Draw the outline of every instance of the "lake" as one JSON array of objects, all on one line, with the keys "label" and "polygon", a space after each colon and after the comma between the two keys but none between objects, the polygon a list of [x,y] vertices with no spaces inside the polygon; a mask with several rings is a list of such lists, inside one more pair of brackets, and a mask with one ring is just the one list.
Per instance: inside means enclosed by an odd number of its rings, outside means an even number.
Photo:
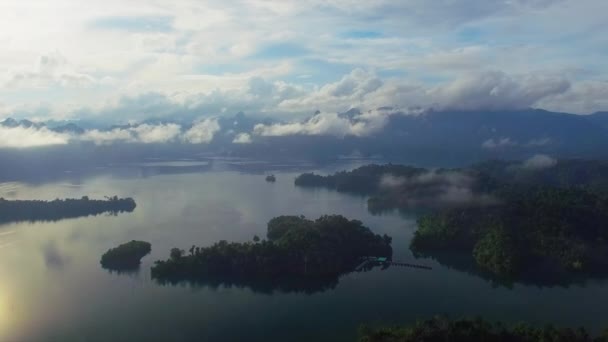
[{"label": "lake", "polygon": [[[0,183],[0,196],[9,199],[50,199],[88,196],[92,198],[115,195],[134,198],[138,204],[135,212],[64,220],[55,222],[14,223],[0,226],[0,341],[260,341],[277,340],[300,341],[352,341],[357,337],[357,327],[364,323],[406,323],[440,314],[456,317],[480,315],[488,319],[515,322],[549,323],[574,327],[583,326],[597,333],[607,325],[608,282],[596,280],[567,287],[545,287],[515,284],[511,288],[495,285],[475,275],[445,267],[430,259],[415,259],[407,247],[416,227],[415,216],[391,213],[375,216],[367,212],[366,198],[329,191],[295,188],[294,179],[300,172],[318,168],[307,164],[266,165],[240,161],[189,162],[185,161],[155,162],[139,165],[109,166],[86,174],[65,172],[64,176],[40,182],[30,180]],[[375,232],[393,236],[394,260],[433,266],[433,271],[396,267],[342,276],[335,288],[311,293],[256,292],[251,289],[199,284],[161,285],[150,279],[150,268],[154,260],[167,258],[172,247],[187,249],[192,245],[207,246],[219,240],[248,241],[255,235],[265,236],[267,221],[278,215],[304,215],[311,219],[333,213],[360,220]],[[133,239],[152,242],[152,253],[144,258],[139,273],[120,274],[102,269],[98,260],[106,250]],[[321,174],[355,167],[365,161],[353,161],[317,169]],[[271,169],[277,179],[275,183],[264,182],[265,169]]]}]

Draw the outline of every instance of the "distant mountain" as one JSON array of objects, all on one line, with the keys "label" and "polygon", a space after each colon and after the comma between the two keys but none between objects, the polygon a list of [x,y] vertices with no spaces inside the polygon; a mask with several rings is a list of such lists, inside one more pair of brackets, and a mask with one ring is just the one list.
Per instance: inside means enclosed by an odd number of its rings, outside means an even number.
[{"label": "distant mountain", "polygon": [[8,118],[1,122],[0,121],[0,125],[6,127],[18,127],[19,125],[18,121],[12,118]]},{"label": "distant mountain", "polygon": [[414,116],[392,115],[385,130],[379,135],[383,140],[398,141],[405,143],[426,146],[495,150],[500,149],[524,150],[539,149],[550,151],[559,149],[564,150],[590,151],[608,144],[608,131],[606,127],[599,127],[594,121],[594,115],[587,116],[550,112],[542,110],[523,110],[519,111],[487,111],[465,112],[454,111],[432,112],[422,115]]},{"label": "distant mountain", "polygon": [[62,133],[83,134],[85,131],[83,128],[73,123],[70,123],[52,128],[53,131],[60,133]]},{"label": "distant mountain", "polygon": [[[383,128],[368,136],[300,135],[278,136],[258,136],[251,134],[256,124],[278,124],[278,120],[248,116],[241,112],[231,116],[218,117],[220,129],[209,144],[192,145],[176,140],[172,144],[141,146],[129,144],[122,147],[121,152],[127,158],[126,150],[131,157],[145,155],[144,151],[153,151],[155,157],[171,158],[177,155],[183,156],[192,153],[272,159],[305,159],[321,161],[335,159],[341,156],[357,155],[363,158],[380,157],[389,160],[434,164],[439,161],[445,165],[456,165],[489,159],[522,159],[540,153],[561,157],[608,158],[608,112],[601,112],[590,115],[578,115],[533,109],[493,111],[430,111],[416,115],[406,115],[390,107],[380,107],[378,111],[390,114]],[[47,126],[60,133],[82,134],[91,127],[71,122],[54,123]],[[0,125],[6,127],[40,127],[44,124],[23,120],[5,119]],[[183,132],[192,127],[193,123],[162,120],[153,120],[144,122],[149,124],[172,123],[180,124]],[[351,109],[338,115],[353,122],[361,112],[357,109]],[[233,139],[243,132],[251,135],[251,143],[235,144]],[[130,125],[116,125],[109,127],[95,127],[102,130],[117,128],[128,129],[136,126]]]},{"label": "distant mountain", "polygon": [[39,123],[33,122],[29,120],[24,120],[18,121],[12,118],[8,118],[1,122],[0,121],[0,126],[9,127],[9,128],[20,127],[29,128],[33,127],[36,128],[40,128],[46,126],[42,123]]}]

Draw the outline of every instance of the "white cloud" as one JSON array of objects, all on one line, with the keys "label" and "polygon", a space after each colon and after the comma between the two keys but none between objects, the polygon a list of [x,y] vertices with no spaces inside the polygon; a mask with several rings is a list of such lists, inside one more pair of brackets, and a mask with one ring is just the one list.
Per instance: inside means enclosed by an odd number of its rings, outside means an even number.
[{"label": "white cloud", "polygon": [[167,124],[155,125],[143,124],[131,129],[136,133],[138,141],[144,143],[163,143],[167,142],[172,141],[179,135],[181,131],[181,127],[176,124]]},{"label": "white cloud", "polygon": [[217,119],[213,118],[209,119],[206,119],[195,124],[188,130],[182,135],[182,140],[189,143],[196,144],[209,143],[214,137],[216,133],[220,130],[220,126]]},{"label": "white cloud", "polygon": [[380,180],[380,186],[391,196],[397,195],[400,205],[404,206],[419,207],[437,207],[471,205],[481,206],[492,205],[498,203],[497,199],[485,193],[478,193],[473,190],[475,179],[469,175],[461,172],[452,172],[448,171],[440,172],[432,170],[421,174],[410,177],[399,177],[389,174],[383,175]]},{"label": "white cloud", "polygon": [[522,164],[522,168],[529,170],[537,170],[549,168],[553,167],[557,164],[557,160],[547,155],[537,154],[524,161]]},{"label": "white cloud", "polygon": [[28,128],[19,126],[15,127],[8,127],[0,126],[0,148],[23,148],[38,147],[56,145],[66,145],[70,140],[70,136],[52,131],[44,127],[40,128],[37,128],[33,126]]},{"label": "white cloud", "polygon": [[513,77],[497,71],[490,71],[464,77],[446,85],[438,86],[430,91],[430,96],[437,99],[439,109],[454,109],[469,110],[488,109],[492,110],[511,109],[521,109],[530,107],[546,97],[565,93],[570,88],[570,84],[566,79],[539,75],[528,75]]},{"label": "white cloud", "polygon": [[[208,119],[194,125],[191,129],[183,133],[181,126],[172,123],[166,124],[143,124],[122,128],[116,128],[107,131],[103,131],[95,129],[86,131],[78,138],[83,141],[91,141],[98,145],[106,145],[116,143],[136,143],[147,144],[175,142],[179,140],[190,143],[207,143],[213,138],[213,134],[220,128],[216,121]],[[217,125],[217,130],[213,131],[215,128],[214,124]]]},{"label": "white cloud", "polygon": [[325,135],[344,136],[348,135],[359,136],[366,136],[380,131],[385,125],[390,114],[389,112],[381,111],[376,110],[357,115],[351,118],[334,113],[318,113],[308,119],[301,122],[284,123],[270,124],[271,125],[257,124],[254,128],[254,133],[263,136],[309,135]]},{"label": "white cloud", "polygon": [[117,142],[135,142],[136,140],[131,130],[119,128],[117,128],[107,131],[103,131],[96,129],[90,130],[81,135],[80,139],[84,141],[91,141],[98,145],[104,145],[111,144]]},{"label": "white cloud", "polygon": [[[86,115],[106,110],[124,97],[135,98],[152,93],[164,95],[175,109],[163,109],[178,114],[183,109],[201,108],[200,116],[241,110],[270,115],[288,114],[296,116],[319,109],[325,112],[339,112],[355,106],[365,110],[384,106],[477,109],[536,107],[580,113],[587,113],[608,108],[605,81],[608,73],[602,48],[608,42],[603,30],[608,3],[602,0],[536,0],[388,1],[322,0],[304,1],[176,0],[88,1],[86,7],[78,0],[54,0],[53,5],[32,1],[4,0],[0,13],[0,84],[4,85],[3,101],[8,108],[48,106],[50,116]],[[127,118],[141,121],[154,113],[132,110]],[[572,75],[566,70],[587,69],[583,74]],[[167,21],[150,25],[150,18],[159,18]],[[259,79],[273,86],[265,88]],[[474,73],[478,70],[502,70]]]},{"label": "white cloud", "polygon": [[233,143],[238,144],[247,144],[252,143],[252,139],[249,133],[240,133],[236,135],[237,136],[233,139]]}]

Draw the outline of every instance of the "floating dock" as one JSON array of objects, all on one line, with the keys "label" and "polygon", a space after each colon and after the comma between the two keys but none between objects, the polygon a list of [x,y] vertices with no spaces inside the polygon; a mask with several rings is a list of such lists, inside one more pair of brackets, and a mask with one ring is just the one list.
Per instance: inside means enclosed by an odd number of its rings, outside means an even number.
[{"label": "floating dock", "polygon": [[366,257],[355,269],[355,271],[358,271],[370,264],[377,265],[391,265],[405,267],[421,269],[426,270],[432,270],[432,267],[424,265],[402,262],[389,260],[388,258],[384,257]]}]

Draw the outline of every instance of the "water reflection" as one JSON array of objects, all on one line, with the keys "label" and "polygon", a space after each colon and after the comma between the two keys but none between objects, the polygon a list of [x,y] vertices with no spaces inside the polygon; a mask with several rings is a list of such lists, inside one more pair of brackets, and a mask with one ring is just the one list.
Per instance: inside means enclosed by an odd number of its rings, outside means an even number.
[{"label": "water reflection", "polygon": [[31,200],[6,200],[0,196],[0,225],[17,222],[55,222],[65,219],[101,215],[111,215],[116,216],[122,213],[131,213],[136,207],[135,201],[131,198],[120,199],[116,196],[111,198],[106,196],[104,200],[99,200],[91,199],[87,196],[84,196],[80,199],[69,198],[46,201],[37,199]]},{"label": "water reflection", "polygon": [[385,270],[389,268],[389,264],[375,265],[370,263],[359,269],[354,271],[346,271],[337,275],[321,277],[313,277],[297,276],[265,278],[227,276],[205,277],[206,278],[184,280],[178,279],[153,279],[156,283],[166,286],[187,285],[193,288],[209,288],[215,290],[222,288],[227,288],[248,289],[255,293],[265,294],[288,293],[296,293],[313,294],[335,289],[342,277],[354,273],[363,273],[376,269]]},{"label": "water reflection", "polygon": [[426,260],[433,259],[443,266],[452,269],[477,277],[486,281],[494,287],[503,287],[509,289],[513,289],[516,284],[518,284],[540,288],[550,288],[557,287],[564,288],[569,288],[573,286],[579,286],[583,287],[588,284],[606,280],[608,276],[600,274],[575,274],[556,269],[553,265],[548,265],[538,264],[523,271],[516,279],[510,278],[502,278],[478,268],[472,255],[468,255],[464,253],[448,252],[435,252],[431,254],[416,253],[414,257]]},{"label": "water reflection", "polygon": [[39,168],[19,168],[3,169],[0,175],[0,193],[7,197],[14,197],[16,189],[24,184],[39,185],[61,182],[66,186],[81,186],[87,179],[107,175],[117,178],[131,179],[152,177],[160,175],[171,175],[190,174],[210,172],[222,172],[226,171],[262,175],[268,172],[305,172],[313,170],[323,169],[332,172],[345,168],[350,169],[373,162],[377,163],[382,161],[365,159],[354,159],[347,162],[339,160],[322,162],[299,161],[283,162],[256,160],[241,158],[199,157],[176,161],[172,159],[122,163],[96,164],[85,163],[73,168],[60,163],[45,165],[44,172],[40,172]]},{"label": "water reflection", "polygon": [[[228,340],[353,341],[359,324],[372,321],[409,322],[443,312],[453,317],[482,315],[490,320],[551,322],[558,325],[584,326],[598,333],[605,325],[608,288],[605,281],[588,281],[580,286],[547,288],[515,283],[509,288],[494,285],[481,276],[448,260],[424,259],[424,263],[433,267],[433,271],[419,271],[395,267],[345,274],[337,279],[307,286],[287,281],[279,286],[268,284],[237,284],[233,281],[163,286],[150,279],[150,268],[154,260],[165,259],[172,247],[188,248],[193,244],[206,247],[219,240],[249,242],[254,235],[265,236],[267,223],[272,217],[291,214],[313,217],[334,213],[362,221],[376,233],[393,236],[394,260],[416,263],[409,249],[409,241],[416,228],[414,220],[394,212],[375,216],[368,212],[366,199],[324,190],[307,191],[294,187],[293,182],[299,171],[272,171],[278,176],[275,184],[267,184],[261,174],[210,170],[204,172],[121,177],[111,172],[89,178],[77,178],[78,187],[65,187],[66,180],[41,184],[21,184],[15,189],[14,198],[79,198],[86,195],[98,198],[108,193],[137,199],[137,210],[127,215],[82,217],[54,222],[14,223],[0,227],[0,245],[14,241],[0,251],[0,341],[139,341]],[[151,255],[144,258],[138,271],[119,274],[102,269],[99,264],[100,257],[108,248],[133,239],[149,241],[154,247]],[[331,166],[336,169],[345,169],[349,166]],[[319,171],[331,174],[330,168]]]},{"label": "water reflection", "polygon": [[57,271],[61,270],[72,260],[59,249],[57,242],[53,240],[49,240],[43,245],[42,249],[45,262],[46,266]]}]

